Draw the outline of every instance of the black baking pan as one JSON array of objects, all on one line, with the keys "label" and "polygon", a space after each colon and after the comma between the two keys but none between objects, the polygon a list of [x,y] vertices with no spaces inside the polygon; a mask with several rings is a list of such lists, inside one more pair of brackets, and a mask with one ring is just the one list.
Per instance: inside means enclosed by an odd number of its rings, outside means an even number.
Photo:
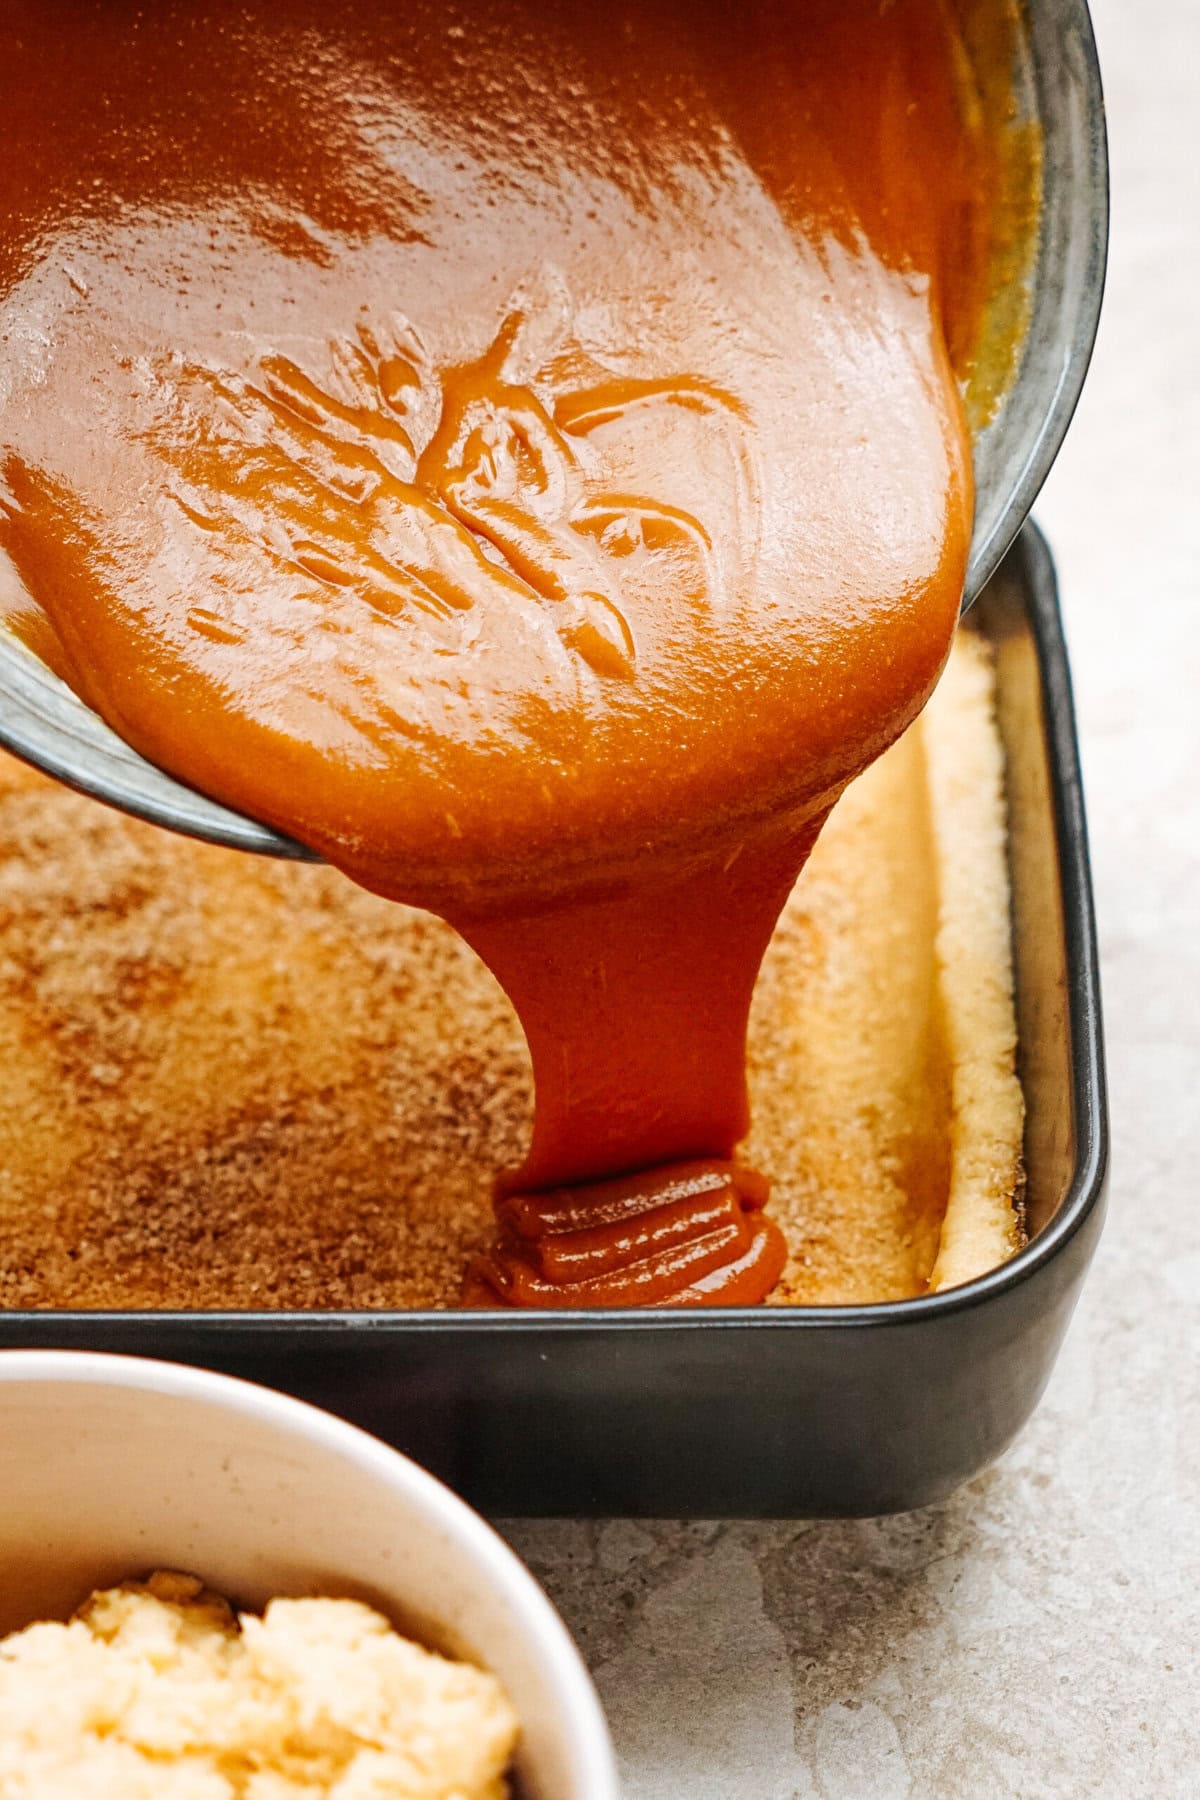
[{"label": "black baking pan", "polygon": [[1100,998],[1085,824],[1068,668],[1051,557],[1039,532],[1027,527],[966,621],[997,649],[999,719],[1006,754],[1021,1073],[1026,1099],[1027,1247],[1000,1270],[959,1289],[896,1303],[837,1307],[558,1314],[25,1312],[0,1312],[0,1347],[70,1347],[154,1355],[238,1373],[306,1397],[359,1422],[416,1457],[480,1507],[495,1514],[823,1516],[877,1514],[940,1500],[998,1456],[1029,1417],[1048,1379],[1101,1228],[1107,1133]]}]

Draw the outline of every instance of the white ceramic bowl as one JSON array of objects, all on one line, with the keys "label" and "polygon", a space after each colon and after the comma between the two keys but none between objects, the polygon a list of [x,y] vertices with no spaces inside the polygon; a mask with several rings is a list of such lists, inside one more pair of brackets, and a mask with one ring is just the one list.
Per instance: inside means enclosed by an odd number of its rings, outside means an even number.
[{"label": "white ceramic bowl", "polygon": [[448,1489],[402,1455],[330,1415],[274,1392],[209,1372],[141,1359],[68,1352],[0,1352],[0,1636],[37,1618],[66,1617],[91,1589],[162,1567],[191,1571],[244,1607],[258,1608],[274,1595],[348,1595],[368,1600],[430,1645],[469,1656],[502,1679],[522,1723],[521,1800],[619,1800],[610,1738],[590,1678],[562,1622],[537,1584],[501,1539]]}]

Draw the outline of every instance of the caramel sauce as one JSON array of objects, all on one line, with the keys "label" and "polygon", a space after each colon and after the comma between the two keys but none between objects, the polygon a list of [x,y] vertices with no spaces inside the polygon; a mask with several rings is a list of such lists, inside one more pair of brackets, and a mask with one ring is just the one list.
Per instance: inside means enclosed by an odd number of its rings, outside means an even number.
[{"label": "caramel sauce", "polygon": [[762,1212],[770,1188],[762,1177],[733,1163],[701,1161],[591,1184],[502,1199],[497,1206],[499,1236],[492,1252],[478,1261],[468,1275],[465,1297],[467,1305],[507,1304],[554,1307],[731,1304],[762,1299],[781,1274],[786,1254],[781,1232]]},{"label": "caramel sauce", "polygon": [[516,1004],[533,1058],[537,1117],[526,1163],[501,1182],[498,1244],[470,1290],[531,1306],[761,1300],[783,1264],[761,1185],[731,1160],[747,1125],[743,1051],[751,988],[776,917],[836,796],[916,715],[937,680],[958,614],[971,520],[970,450],[959,391],[984,305],[994,144],[965,97],[954,13],[913,0],[587,7],[574,0],[441,4],[12,4],[1,27],[0,542],[20,581],[9,624],[139,751],[199,788],[306,841],[365,887],[447,917],[491,966]]}]

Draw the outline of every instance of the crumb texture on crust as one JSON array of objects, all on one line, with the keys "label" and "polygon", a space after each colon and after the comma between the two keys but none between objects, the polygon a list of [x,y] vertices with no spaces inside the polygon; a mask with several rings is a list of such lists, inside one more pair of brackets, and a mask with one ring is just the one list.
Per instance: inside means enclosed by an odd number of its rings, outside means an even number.
[{"label": "crumb texture on crust", "polygon": [[[465,1264],[489,1239],[491,1171],[519,1161],[530,1120],[530,1075],[519,1027],[498,986],[462,942],[439,920],[368,895],[328,868],[277,863],[191,842],[114,813],[0,756],[0,1305],[7,1307],[399,1308],[455,1305]],[[1001,754],[992,715],[990,653],[976,636],[962,632],[939,692],[917,725],[842,797],[781,920],[757,990],[749,1049],[755,1127],[744,1154],[773,1176],[773,1208],[791,1252],[777,1301],[826,1304],[901,1298],[970,1278],[1015,1247],[1022,1105],[1016,1080]]]},{"label": "crumb texture on crust", "polygon": [[932,700],[909,733],[849,788],[832,815],[780,923],[758,986],[751,1032],[751,1082],[755,1127],[745,1154],[775,1176],[772,1208],[792,1251],[774,1303],[837,1304],[902,1299],[971,1279],[1005,1260],[1021,1243],[1017,1210],[1024,1108],[1014,1067],[1015,1037],[1002,751],[994,717],[994,662],[985,640],[963,630]]},{"label": "crumb texture on crust", "polygon": [[477,1668],[439,1656],[396,1634],[381,1615],[354,1600],[273,1599],[262,1617],[240,1615],[191,1577],[160,1571],[148,1580],[94,1594],[69,1623],[36,1623],[0,1642],[0,1795],[31,1800],[300,1800],[504,1800],[517,1723],[498,1681]]}]

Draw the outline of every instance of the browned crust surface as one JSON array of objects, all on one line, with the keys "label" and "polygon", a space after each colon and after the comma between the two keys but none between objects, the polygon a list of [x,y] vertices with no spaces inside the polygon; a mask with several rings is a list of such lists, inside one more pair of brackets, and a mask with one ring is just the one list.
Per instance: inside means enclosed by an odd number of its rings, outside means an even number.
[{"label": "browned crust surface", "polygon": [[[518,1158],[528,1124],[531,1091],[520,1030],[494,981],[445,925],[366,894],[329,869],[273,863],[182,840],[104,809],[5,759],[0,766],[0,1298],[5,1307],[367,1308],[453,1305],[464,1262],[487,1238],[490,1171]],[[748,1154],[774,1176],[774,1208],[792,1252],[778,1299],[813,1303],[901,1297],[925,1290],[941,1249],[937,1281],[963,1280],[1013,1248],[1021,1111],[1015,1083],[1000,771],[985,650],[967,637],[929,714],[840,803],[781,923],[760,984],[750,1038],[755,1127]],[[967,1063],[992,1083],[965,1105]],[[956,784],[930,779],[931,756],[961,771]],[[941,1243],[948,1194],[954,1240]]]}]

